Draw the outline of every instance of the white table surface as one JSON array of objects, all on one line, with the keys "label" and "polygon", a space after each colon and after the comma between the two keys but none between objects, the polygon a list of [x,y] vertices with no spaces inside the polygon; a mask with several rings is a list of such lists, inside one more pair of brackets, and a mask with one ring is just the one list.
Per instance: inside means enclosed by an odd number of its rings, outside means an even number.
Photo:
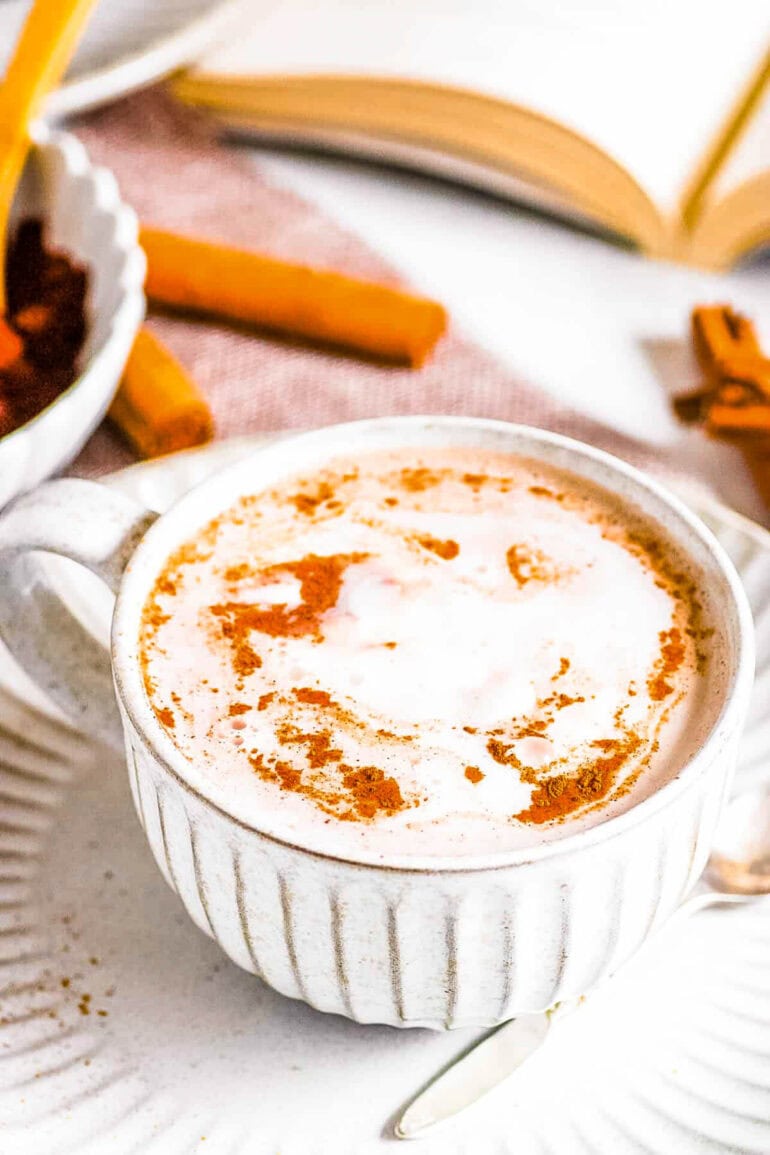
[{"label": "white table surface", "polygon": [[683,459],[713,485],[720,496],[751,516],[761,518],[764,513],[737,452],[705,441],[700,432],[683,433],[671,414],[668,395],[698,381],[687,341],[690,308],[698,302],[727,301],[754,318],[770,351],[770,258],[759,259],[725,277],[647,259],[492,197],[425,177],[345,159],[255,147],[254,159],[271,178],[312,200],[349,229],[355,231],[402,270],[418,288],[444,301],[460,328],[523,377],[590,415],[658,445],[677,445]]}]

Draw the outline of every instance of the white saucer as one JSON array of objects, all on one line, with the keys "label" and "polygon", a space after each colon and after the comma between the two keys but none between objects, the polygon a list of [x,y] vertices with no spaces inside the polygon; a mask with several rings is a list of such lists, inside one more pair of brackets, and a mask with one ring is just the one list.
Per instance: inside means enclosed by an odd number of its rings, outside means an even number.
[{"label": "white saucer", "polygon": [[[231,964],[191,922],[162,879],[135,818],[123,767],[46,717],[38,696],[34,704],[4,660],[0,680],[17,698],[0,688],[0,1097],[0,1151],[5,1155],[188,1155],[368,1155],[397,1148],[387,1129],[395,1113],[436,1070],[473,1041],[474,1032],[446,1035],[359,1026],[283,998]],[[770,1151],[770,908],[707,912],[665,930],[614,980],[554,1032],[548,1046],[509,1083],[418,1149],[428,1155],[621,1155],[625,1152],[695,1155]],[[699,510],[728,550],[743,577],[758,623],[758,678],[738,779],[739,788],[758,782],[770,771],[770,534],[700,496]],[[260,443],[251,438],[130,468],[109,482],[160,509],[218,465]],[[57,578],[72,596],[75,573],[80,614],[103,635],[110,601],[65,564]]]},{"label": "white saucer", "polygon": [[[101,0],[90,22],[64,84],[51,98],[46,113],[56,118],[96,106],[142,87],[199,58],[206,48],[218,41],[234,25],[238,15],[246,12],[249,0]],[[0,0],[0,77],[4,71],[7,60],[31,0]]]}]

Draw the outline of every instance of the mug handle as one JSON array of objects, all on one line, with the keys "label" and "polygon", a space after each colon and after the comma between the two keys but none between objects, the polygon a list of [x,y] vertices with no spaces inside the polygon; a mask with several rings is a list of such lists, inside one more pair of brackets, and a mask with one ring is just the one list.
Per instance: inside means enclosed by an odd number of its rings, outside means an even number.
[{"label": "mug handle", "polygon": [[42,551],[72,559],[98,576],[116,594],[126,565],[145,532],[159,515],[101,484],[75,479],[61,479],[45,484],[15,502],[0,517],[0,637],[16,661],[79,729],[119,750],[123,747],[122,730],[114,693],[109,652],[58,597],[36,551]]}]

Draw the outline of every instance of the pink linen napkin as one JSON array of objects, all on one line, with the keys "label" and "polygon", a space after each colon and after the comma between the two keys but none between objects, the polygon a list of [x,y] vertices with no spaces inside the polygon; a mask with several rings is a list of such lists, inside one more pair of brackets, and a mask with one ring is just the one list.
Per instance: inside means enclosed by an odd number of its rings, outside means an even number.
[{"label": "pink linen napkin", "polygon": [[[153,314],[148,323],[184,363],[211,402],[219,438],[256,431],[303,428],[373,416],[414,413],[459,414],[497,418],[549,428],[591,442],[646,467],[681,474],[685,463],[655,451],[556,403],[541,390],[514,377],[508,369],[453,329],[441,342],[431,362],[419,371],[390,367],[212,323]],[[341,228],[317,208],[265,178],[234,148],[219,144],[215,126],[200,115],[175,104],[161,89],[154,89],[78,120],[73,126],[95,161],[113,169],[125,198],[144,222],[398,285],[398,274],[360,239]],[[100,427],[71,469],[80,476],[95,476],[133,461],[132,453],[109,425]]]}]

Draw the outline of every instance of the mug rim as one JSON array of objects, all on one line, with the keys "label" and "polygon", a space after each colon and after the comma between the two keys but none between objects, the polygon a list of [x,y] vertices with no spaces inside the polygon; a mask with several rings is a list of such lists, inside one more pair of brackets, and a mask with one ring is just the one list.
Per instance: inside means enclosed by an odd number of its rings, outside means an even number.
[{"label": "mug rim", "polygon": [[[755,670],[753,620],[745,591],[733,564],[711,531],[683,502],[652,477],[607,452],[567,436],[523,424],[480,418],[433,415],[381,417],[335,424],[288,436],[220,469],[188,491],[152,524],[131,558],[121,583],[114,612],[111,639],[113,676],[121,710],[151,757],[179,786],[234,825],[295,852],[360,868],[432,874],[461,873],[506,868],[565,855],[616,838],[666,807],[696,783],[743,720]],[[288,449],[349,434],[420,428],[427,424],[464,433],[486,431],[563,451],[568,455],[589,459],[610,476],[618,475],[674,515],[675,525],[667,529],[688,556],[693,551],[682,539],[682,531],[699,540],[729,588],[731,602],[720,607],[726,622],[733,616],[736,627],[732,667],[718,714],[699,748],[671,777],[624,812],[551,841],[487,853],[439,856],[392,853],[336,853],[304,841],[239,816],[190,780],[185,771],[193,765],[171,739],[153,713],[144,689],[135,632],[122,629],[123,618],[137,608],[133,587],[146,582],[146,554],[167,531],[169,522],[195,505],[199,492],[216,484],[223,486],[267,454],[280,462]],[[234,486],[223,509],[245,491]],[[162,550],[164,561],[174,545]],[[213,515],[203,516],[201,526]],[[329,458],[340,455],[330,449]]]}]

